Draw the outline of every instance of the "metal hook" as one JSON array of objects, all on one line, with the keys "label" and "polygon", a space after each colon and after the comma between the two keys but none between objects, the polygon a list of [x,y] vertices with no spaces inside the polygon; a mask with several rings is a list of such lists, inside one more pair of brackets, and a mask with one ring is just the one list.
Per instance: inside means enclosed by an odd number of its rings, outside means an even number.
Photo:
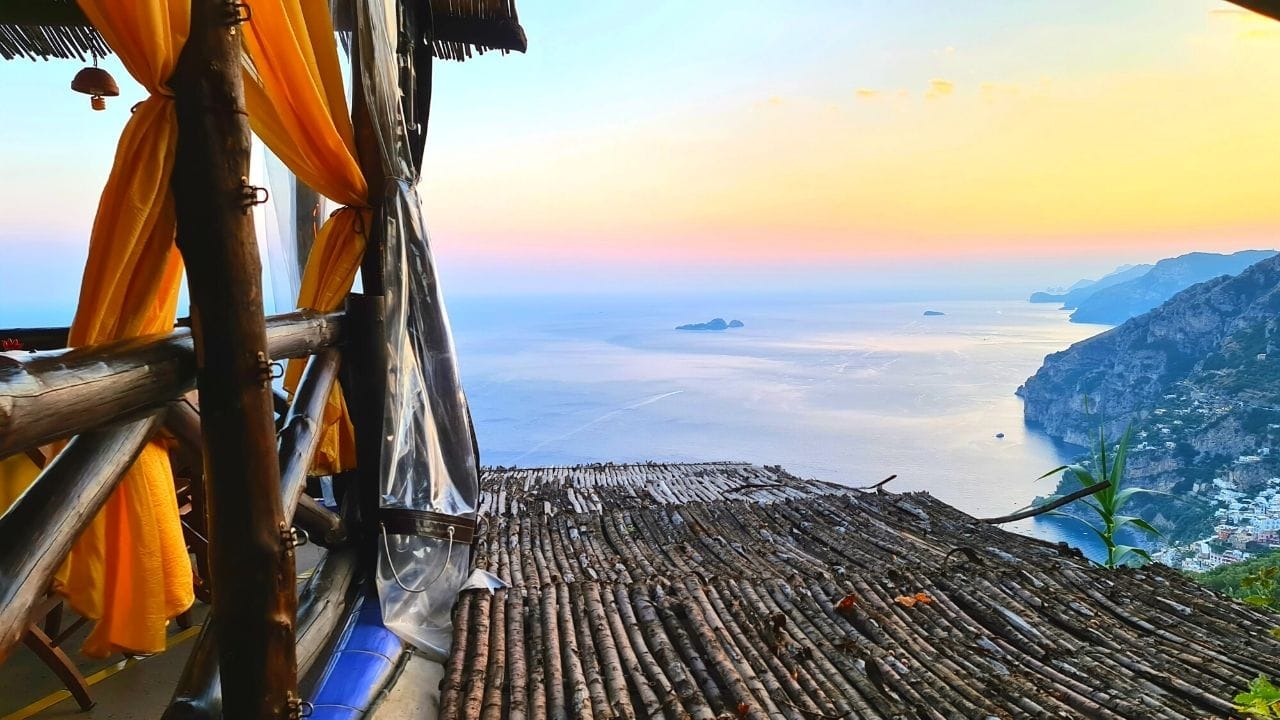
[{"label": "metal hook", "polygon": [[263,388],[269,387],[270,381],[276,377],[272,369],[273,365],[263,351],[256,352],[256,363],[257,367],[256,378]]},{"label": "metal hook", "polygon": [[235,26],[242,24],[251,20],[252,12],[248,3],[241,0],[229,0],[226,4],[227,8],[227,24],[232,27],[232,31],[233,35],[235,31]]},{"label": "metal hook", "polygon": [[247,215],[253,206],[265,203],[269,200],[269,192],[266,188],[252,185],[249,182],[248,178],[241,176],[241,200],[242,214]]}]

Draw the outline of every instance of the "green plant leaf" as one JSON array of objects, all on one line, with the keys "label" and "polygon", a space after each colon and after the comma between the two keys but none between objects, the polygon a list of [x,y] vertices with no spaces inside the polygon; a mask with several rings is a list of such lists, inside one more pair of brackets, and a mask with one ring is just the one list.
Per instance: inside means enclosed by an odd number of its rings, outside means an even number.
[{"label": "green plant leaf", "polygon": [[1077,522],[1096,533],[1101,533],[1101,531],[1088,521],[1076,515],[1060,510],[1055,510],[1044,514],[1051,516],[1069,519]]},{"label": "green plant leaf", "polygon": [[1269,633],[1274,639],[1280,640],[1280,627],[1270,629]]},{"label": "green plant leaf", "polygon": [[1124,565],[1131,556],[1140,558],[1145,562],[1151,562],[1150,554],[1144,549],[1138,547],[1123,545],[1116,545],[1112,554],[1113,558],[1113,566]]},{"label": "green plant leaf", "polygon": [[1132,487],[1130,488],[1125,488],[1117,493],[1115,498],[1116,506],[1121,507],[1132,497],[1136,495],[1145,494],[1167,496],[1172,497],[1171,493],[1145,488]]},{"label": "green plant leaf", "polygon": [[1255,607],[1269,608],[1274,601],[1271,597],[1256,595],[1251,595],[1241,598],[1245,603]]},{"label": "green plant leaf", "polygon": [[1143,519],[1135,516],[1128,516],[1118,515],[1114,517],[1116,529],[1127,525],[1131,525],[1136,527],[1151,535],[1159,537],[1162,535],[1160,531]]},{"label": "green plant leaf", "polygon": [[1075,465],[1068,467],[1065,472],[1072,477],[1084,487],[1091,487],[1099,482],[1089,471],[1081,466]]},{"label": "green plant leaf", "polygon": [[1280,689],[1273,685],[1266,676],[1260,675],[1250,683],[1248,692],[1238,694],[1233,698],[1238,710],[1246,714],[1272,718],[1276,712],[1280,712]]},{"label": "green plant leaf", "polygon": [[1063,465],[1051,470],[1036,478],[1036,480],[1041,480],[1053,476],[1066,470],[1071,466]]}]

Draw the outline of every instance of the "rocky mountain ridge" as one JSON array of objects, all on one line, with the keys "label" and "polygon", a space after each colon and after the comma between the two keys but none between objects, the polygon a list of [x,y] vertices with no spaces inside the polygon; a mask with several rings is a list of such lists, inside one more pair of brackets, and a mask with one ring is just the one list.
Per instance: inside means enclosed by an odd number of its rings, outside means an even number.
[{"label": "rocky mountain ridge", "polygon": [[[1135,432],[1129,475],[1137,484],[1188,496],[1217,478],[1226,478],[1244,490],[1280,473],[1280,451],[1273,457],[1270,450],[1280,439],[1280,255],[1260,261],[1234,277],[1219,277],[1184,290],[1159,307],[1110,330],[1048,356],[1040,370],[1019,389],[1027,422],[1066,442],[1087,445],[1096,434],[1100,419],[1104,419],[1108,437],[1117,438],[1131,423]],[[1176,524],[1173,516],[1187,511],[1164,504],[1159,509],[1170,527]]]},{"label": "rocky mountain ridge", "polygon": [[1118,324],[1154,308],[1190,286],[1224,275],[1236,275],[1252,265],[1275,254],[1272,250],[1247,250],[1229,254],[1196,252],[1162,260],[1140,275],[1104,288],[1096,289],[1077,303],[1071,317],[1072,322],[1089,323]]},{"label": "rocky mountain ridge", "polygon": [[1153,265],[1148,264],[1123,265],[1096,280],[1084,279],[1078,281],[1064,291],[1057,292],[1053,291],[1033,293],[1028,300],[1033,303],[1062,303],[1063,309],[1074,309],[1091,295],[1106,288],[1140,277],[1152,269]]}]

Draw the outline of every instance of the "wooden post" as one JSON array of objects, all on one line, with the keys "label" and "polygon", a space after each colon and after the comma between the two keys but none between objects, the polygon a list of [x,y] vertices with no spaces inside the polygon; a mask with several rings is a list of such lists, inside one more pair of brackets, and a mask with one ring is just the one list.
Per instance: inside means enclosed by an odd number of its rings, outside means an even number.
[{"label": "wooden post", "polygon": [[255,195],[247,183],[250,141],[241,77],[241,37],[235,25],[228,23],[227,3],[217,0],[193,0],[190,33],[171,84],[174,90],[179,129],[173,176],[178,246],[187,265],[204,442],[213,602],[225,717],[249,720],[281,719],[298,713],[294,628],[296,606],[294,556],[282,508],[260,276],[261,268],[249,206]]},{"label": "wooden post", "polygon": [[297,242],[297,269],[299,279],[305,274],[305,266],[316,237],[317,227],[324,219],[318,216],[321,207],[319,193],[304,184],[294,175],[292,185],[294,197],[295,227]]},{"label": "wooden post", "polygon": [[352,314],[349,341],[345,349],[341,380],[356,434],[357,467],[354,473],[358,513],[364,533],[366,552],[374,549],[370,541],[377,537],[376,517],[380,503],[380,472],[384,408],[389,359],[386,338],[384,255],[385,243],[381,213],[385,182],[380,148],[370,114],[359,64],[363,61],[360,33],[355,32],[351,56],[353,64],[352,121],[358,158],[368,189],[369,205],[374,208],[374,219],[366,228],[366,246],[361,268],[363,293],[352,295],[348,303],[348,313]]}]

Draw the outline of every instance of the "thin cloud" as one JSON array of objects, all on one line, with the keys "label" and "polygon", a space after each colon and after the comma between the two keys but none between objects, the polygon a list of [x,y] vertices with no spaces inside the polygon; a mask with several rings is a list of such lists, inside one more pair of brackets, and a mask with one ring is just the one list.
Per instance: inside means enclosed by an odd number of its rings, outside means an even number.
[{"label": "thin cloud", "polygon": [[876,98],[880,95],[880,91],[874,89],[862,88],[856,89],[856,95],[859,99],[868,100]]},{"label": "thin cloud", "polygon": [[938,99],[953,94],[956,86],[951,81],[940,79],[931,79],[929,89],[925,94],[925,98],[931,100]]},{"label": "thin cloud", "polygon": [[1280,38],[1280,30],[1276,21],[1264,15],[1242,8],[1222,8],[1208,11],[1210,18],[1221,26],[1225,23],[1236,31],[1235,39],[1239,41],[1266,41]]}]

